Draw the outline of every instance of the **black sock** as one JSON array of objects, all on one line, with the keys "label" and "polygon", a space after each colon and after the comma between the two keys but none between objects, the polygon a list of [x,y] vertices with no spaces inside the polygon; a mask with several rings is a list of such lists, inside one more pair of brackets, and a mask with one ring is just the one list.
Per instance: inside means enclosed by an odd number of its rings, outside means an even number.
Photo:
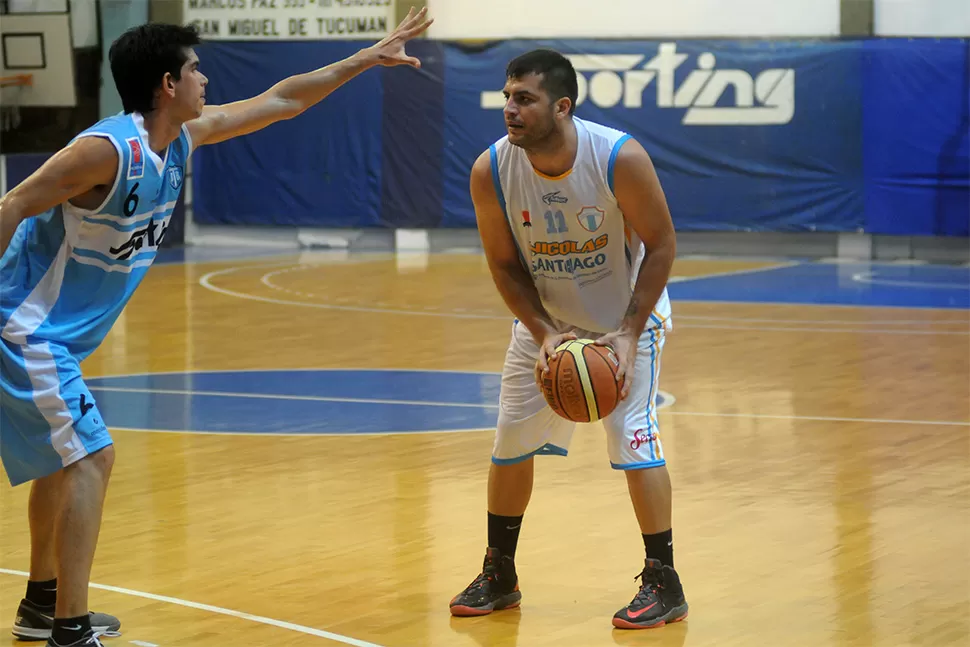
[{"label": "black sock", "polygon": [[91,630],[90,618],[87,614],[83,616],[74,618],[55,618],[53,623],[52,638],[55,643],[62,645],[70,645],[80,640],[87,633]]},{"label": "black sock", "polygon": [[499,550],[502,555],[514,558],[523,516],[511,517],[495,515],[488,512],[488,545]]},{"label": "black sock", "polygon": [[656,559],[666,566],[674,567],[673,557],[672,536],[672,529],[655,534],[650,535],[642,534],[647,558]]},{"label": "black sock", "polygon": [[28,580],[25,598],[30,602],[37,606],[46,607],[53,606],[56,602],[56,594],[57,580],[55,579],[47,581],[32,581]]}]

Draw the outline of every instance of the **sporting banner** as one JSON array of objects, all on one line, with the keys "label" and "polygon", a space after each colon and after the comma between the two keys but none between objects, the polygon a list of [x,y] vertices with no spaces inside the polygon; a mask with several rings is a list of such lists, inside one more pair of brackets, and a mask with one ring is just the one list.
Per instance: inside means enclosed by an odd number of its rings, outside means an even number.
[{"label": "sporting banner", "polygon": [[380,40],[395,27],[395,0],[184,0],[183,17],[185,23],[195,25],[202,37],[208,40],[338,40],[359,39]]},{"label": "sporting banner", "polygon": [[[470,168],[478,155],[505,134],[502,111],[506,64],[512,57],[537,47],[552,47],[571,57],[580,77],[579,116],[627,131],[642,143],[654,160],[678,231],[867,232],[878,234],[967,236],[970,210],[970,63],[967,40],[878,39],[846,41],[510,41],[476,47],[422,39],[408,49],[423,60],[421,70],[402,68],[370,70],[303,115],[260,132],[200,150],[194,155],[194,211],[199,223],[270,224],[329,227],[470,228],[477,226],[468,188]],[[286,76],[331,63],[355,52],[359,45],[349,42],[215,42],[200,47],[202,68],[209,77],[208,102],[221,103],[256,95]]]}]

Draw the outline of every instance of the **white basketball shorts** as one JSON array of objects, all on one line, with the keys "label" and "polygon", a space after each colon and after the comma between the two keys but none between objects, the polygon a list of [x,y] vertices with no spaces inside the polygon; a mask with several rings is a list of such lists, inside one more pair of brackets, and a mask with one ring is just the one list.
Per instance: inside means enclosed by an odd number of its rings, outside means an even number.
[{"label": "white basketball shorts", "polygon": [[[539,347],[527,328],[519,322],[515,322],[503,369],[497,430],[492,457],[493,462],[500,465],[520,462],[538,454],[566,455],[576,424],[554,413],[545,400],[535,380],[534,374]],[[629,394],[603,422],[607,435],[609,459],[613,468],[623,470],[657,467],[665,464],[655,407],[661,364],[661,355],[665,340],[664,329],[647,328],[639,339],[633,386]],[[577,337],[595,339],[601,335],[579,330]]]}]

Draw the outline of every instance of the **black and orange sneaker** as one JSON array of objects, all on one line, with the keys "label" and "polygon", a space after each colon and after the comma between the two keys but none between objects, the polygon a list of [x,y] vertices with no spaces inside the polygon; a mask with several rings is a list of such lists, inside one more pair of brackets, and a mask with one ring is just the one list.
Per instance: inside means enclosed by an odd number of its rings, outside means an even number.
[{"label": "black and orange sneaker", "polygon": [[644,570],[636,577],[642,580],[640,589],[630,604],[615,614],[612,623],[614,627],[625,629],[642,629],[662,626],[666,624],[684,620],[688,614],[688,606],[678,574],[672,567],[662,565],[659,560],[646,558]]},{"label": "black and orange sneaker", "polygon": [[450,601],[450,613],[455,616],[476,616],[487,615],[493,611],[518,607],[521,600],[521,594],[518,588],[517,578],[513,559],[502,555],[497,549],[489,547],[486,552],[482,571],[467,588]]}]

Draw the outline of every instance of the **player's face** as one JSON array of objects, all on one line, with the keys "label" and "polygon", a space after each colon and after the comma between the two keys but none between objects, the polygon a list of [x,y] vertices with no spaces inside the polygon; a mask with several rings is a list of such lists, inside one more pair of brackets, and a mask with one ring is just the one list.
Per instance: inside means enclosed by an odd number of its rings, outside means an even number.
[{"label": "player's face", "polygon": [[181,70],[181,78],[176,84],[176,96],[180,105],[185,111],[186,121],[200,116],[205,103],[205,93],[208,79],[199,69],[199,59],[194,50],[188,49],[188,57]]},{"label": "player's face", "polygon": [[527,149],[534,147],[548,137],[556,128],[556,114],[557,106],[541,86],[541,75],[530,74],[516,79],[508,79],[503,92],[506,98],[504,113],[509,142]]}]

